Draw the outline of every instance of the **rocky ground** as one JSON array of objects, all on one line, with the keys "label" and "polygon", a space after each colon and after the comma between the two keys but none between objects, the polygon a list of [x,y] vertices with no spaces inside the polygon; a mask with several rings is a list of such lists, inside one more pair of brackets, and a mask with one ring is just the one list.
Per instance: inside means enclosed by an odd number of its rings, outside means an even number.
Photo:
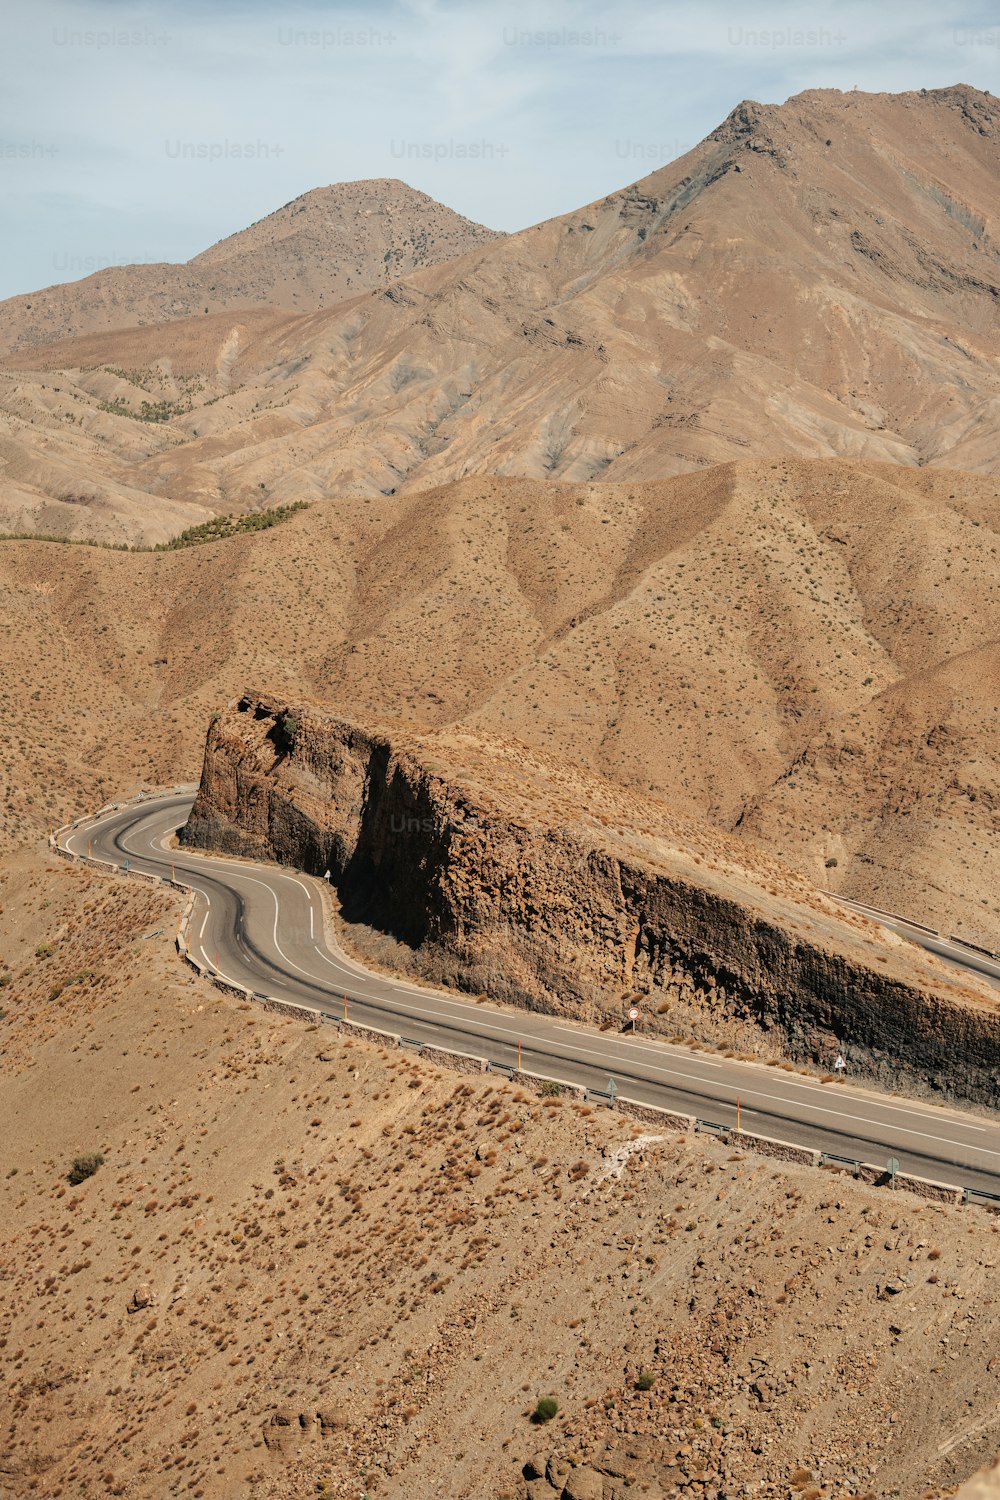
[{"label": "rocky ground", "polygon": [[[222,998],[185,972],[171,952],[177,910],[161,892],[26,855],[6,866],[0,888],[2,1090],[0,1094],[0,1341],[5,1410],[0,1432],[0,1481],[9,1495],[289,1499],[293,1496],[583,1497],[762,1495],[887,1496],[949,1489],[991,1456],[998,1440],[997,1223],[983,1211],[932,1206],[824,1173],[761,1161],[700,1138],[662,1137],[602,1109],[529,1095],[491,1077],[467,1079]],[[66,1181],[73,1158],[94,1151],[105,1162],[79,1186]],[[531,1421],[540,1397],[559,1406],[549,1423]]]}]

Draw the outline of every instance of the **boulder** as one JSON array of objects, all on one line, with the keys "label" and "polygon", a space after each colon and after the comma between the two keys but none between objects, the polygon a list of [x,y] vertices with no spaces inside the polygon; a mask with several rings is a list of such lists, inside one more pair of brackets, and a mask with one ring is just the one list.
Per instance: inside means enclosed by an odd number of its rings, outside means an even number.
[{"label": "boulder", "polygon": [[587,1466],[579,1466],[572,1469],[566,1479],[562,1492],[562,1500],[604,1500],[604,1477],[598,1472]]}]

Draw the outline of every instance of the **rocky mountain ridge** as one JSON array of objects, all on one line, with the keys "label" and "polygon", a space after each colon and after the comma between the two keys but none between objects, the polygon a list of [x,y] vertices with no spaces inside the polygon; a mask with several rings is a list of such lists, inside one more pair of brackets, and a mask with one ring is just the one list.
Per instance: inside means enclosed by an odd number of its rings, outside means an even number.
[{"label": "rocky mountain ridge", "polygon": [[454,731],[416,738],[402,729],[355,725],[319,707],[248,694],[217,716],[209,732],[200,790],[181,839],[190,845],[287,863],[317,874],[330,869],[346,921],[375,929],[417,955],[422,975],[534,1009],[620,1027],[631,999],[641,996],[650,1031],[779,1046],[789,1056],[818,1063],[845,1049],[855,1072],[912,1092],[933,1091],[994,1106],[1000,1062],[1000,1006],[989,986],[953,980],[944,966],[845,910],[766,856],[672,816],[668,807],[621,791],[517,746]]}]

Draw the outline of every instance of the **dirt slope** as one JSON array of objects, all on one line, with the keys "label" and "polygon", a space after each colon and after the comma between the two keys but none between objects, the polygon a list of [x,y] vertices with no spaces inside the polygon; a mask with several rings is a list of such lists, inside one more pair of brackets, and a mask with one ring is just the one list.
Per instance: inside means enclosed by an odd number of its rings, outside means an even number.
[{"label": "dirt slope", "polygon": [[86,804],[146,782],[197,779],[208,717],[248,684],[333,703],[348,716],[401,719],[415,729],[453,722],[537,747],[766,847],[812,880],[1000,948],[993,856],[1000,789],[996,776],[999,499],[995,480],[940,471],[802,461],[731,465],[650,485],[563,485],[487,479],[376,501],[357,496],[317,505],[273,530],[182,552],[145,556],[36,543],[0,543],[0,704],[6,775],[0,787],[0,842],[8,849]]},{"label": "dirt slope", "polygon": [[[742,1494],[785,1500],[791,1487],[833,1497],[923,1495],[930,1486],[951,1488],[996,1452],[996,1226],[980,1211],[938,1208],[821,1173],[734,1154],[724,1144],[651,1133],[609,1112],[530,1095],[490,1078],[468,1080],[237,1005],[186,976],[172,953],[170,900],[145,888],[23,858],[3,870],[0,951],[7,973],[0,1024],[0,1326],[4,1419],[0,1482],[9,1496],[127,1495],[143,1500],[184,1493],[210,1500],[441,1496],[443,1500],[478,1500]],[[65,1181],[72,1158],[98,1150],[106,1161],[82,1186]],[[544,1394],[561,1407],[551,1426],[533,1427],[528,1414]]]}]

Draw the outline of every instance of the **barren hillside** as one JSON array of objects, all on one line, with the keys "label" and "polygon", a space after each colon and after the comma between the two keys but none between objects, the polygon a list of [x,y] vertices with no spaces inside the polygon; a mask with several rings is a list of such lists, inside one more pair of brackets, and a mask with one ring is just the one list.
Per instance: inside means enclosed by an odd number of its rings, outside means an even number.
[{"label": "barren hillside", "polygon": [[[250,508],[265,491],[284,501],[357,493],[379,496],[477,473],[579,481],[644,481],[750,455],[819,456],[994,472],[999,464],[1000,245],[994,220],[1000,182],[1000,110],[990,95],[959,87],[890,96],[815,90],[776,106],[744,103],[695,150],[637,183],[579,210],[413,273],[392,259],[400,278],[322,312],[219,315],[200,333],[190,319],[20,351],[0,387],[8,444],[47,496],[46,465],[69,447],[84,478],[101,477],[107,505],[145,491],[154,522],[175,503]],[[166,396],[173,403],[164,421],[136,436],[136,412]],[[191,377],[185,393],[172,387],[182,369]],[[90,518],[79,512],[65,522],[86,529]],[[280,247],[286,221],[268,231]]]},{"label": "barren hillside", "polygon": [[[13,1500],[31,1496],[200,1494],[207,1500],[290,1500],[306,1496],[479,1500],[739,1494],[782,1500],[792,1491],[843,1497],[942,1494],[994,1455],[997,1443],[996,1227],[983,1211],[935,1206],[804,1168],[768,1163],[698,1137],[663,1136],[605,1110],[532,1095],[492,1078],[468,1079],[243,1006],[187,977],[173,953],[171,900],[146,888],[21,856],[3,870],[0,951],[6,972],[0,1030],[0,1304],[5,1420],[0,1482]],[[66,1182],[72,1159],[97,1151],[105,1161],[81,1186]],[[539,1396],[553,1396],[560,1411],[546,1427],[529,1421]]]},{"label": "barren hillside", "polygon": [[345,182],[307,192],[249,227],[231,235],[182,264],[136,264],[102,269],[81,281],[60,284],[0,302],[0,351],[26,350],[61,339],[131,325],[150,325],[185,317],[268,306],[293,309],[325,307],[501,237],[497,232],[472,222],[398,179]]},{"label": "barren hillside", "polygon": [[401,719],[415,729],[453,723],[533,746],[768,848],[811,880],[1000,948],[1000,914],[993,869],[996,830],[1000,503],[995,480],[928,469],[802,461],[730,465],[649,485],[579,485],[472,479],[428,493],[377,502],[358,495],[315,506],[270,531],[174,553],[132,555],[45,543],[0,543],[0,682],[5,763],[0,838],[8,850],[66,815],[138,784],[197,778],[208,718],[249,684],[330,703],[349,716]]}]

